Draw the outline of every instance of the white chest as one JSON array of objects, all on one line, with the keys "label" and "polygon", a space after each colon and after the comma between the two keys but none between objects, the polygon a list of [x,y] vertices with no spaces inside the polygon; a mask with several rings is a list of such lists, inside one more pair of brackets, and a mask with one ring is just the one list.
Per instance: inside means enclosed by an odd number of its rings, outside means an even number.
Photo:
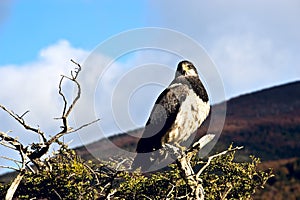
[{"label": "white chest", "polygon": [[188,139],[200,126],[207,117],[209,113],[210,107],[209,102],[204,102],[191,90],[187,96],[187,98],[183,102],[180,108],[174,123],[171,128],[169,132],[162,138],[162,144],[167,143],[179,143],[184,141]]}]

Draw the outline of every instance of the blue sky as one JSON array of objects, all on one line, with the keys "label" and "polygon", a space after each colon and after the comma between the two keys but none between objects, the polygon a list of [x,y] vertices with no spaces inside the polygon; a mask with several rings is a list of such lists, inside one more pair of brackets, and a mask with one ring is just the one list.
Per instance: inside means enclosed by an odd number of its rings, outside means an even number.
[{"label": "blue sky", "polygon": [[[217,0],[209,2],[191,0],[187,2],[175,1],[108,1],[83,0],[73,1],[69,0],[37,1],[31,0],[25,1],[7,0],[0,3],[3,9],[0,21],[0,66],[13,65],[20,65],[33,62],[39,58],[39,52],[63,39],[69,42],[71,47],[91,51],[100,43],[112,36],[126,30],[150,26],[168,28],[184,33],[193,38],[203,46],[216,64],[223,77],[226,93],[228,98],[263,88],[295,80],[299,74],[298,66],[299,38],[299,2],[294,0],[284,1],[275,0],[255,1],[240,1],[230,0],[225,2]],[[245,80],[241,83],[239,78],[250,75],[258,75],[259,80],[253,79]],[[272,72],[272,77],[264,78],[264,73]],[[259,74],[260,69],[263,73]]]},{"label": "blue sky", "polygon": [[[59,126],[59,122],[52,120],[61,113],[61,100],[57,94],[57,85],[61,74],[68,74],[71,65],[69,61],[72,57],[82,64],[99,45],[113,36],[122,32],[138,28],[151,27],[165,28],[182,33],[191,38],[203,47],[213,62],[222,79],[226,99],[265,88],[293,81],[300,80],[300,20],[300,2],[296,0],[248,0],[244,1],[232,0],[223,1],[219,0],[206,1],[192,0],[187,1],[177,0],[141,0],[135,1],[97,0],[45,0],[41,1],[33,0],[5,0],[0,2],[0,103],[12,109],[18,114],[30,110],[26,117],[28,123],[42,127],[51,135]],[[111,67],[109,76],[105,78],[103,91],[98,92],[100,97],[107,97],[113,89],[113,85],[121,78],[128,74],[128,70],[133,70],[144,64],[155,63],[161,64],[162,70],[152,76],[160,79],[162,84],[151,87],[139,88],[128,101],[132,102],[128,109],[132,115],[132,119],[138,121],[137,126],[143,125],[158,94],[172,78],[178,57],[159,51],[142,51],[125,56]],[[0,111],[0,130],[5,132],[9,130],[14,130],[11,134],[28,143],[38,139],[38,137],[23,133],[23,129],[19,126],[4,113]],[[100,125],[107,127],[111,126],[111,119],[107,120],[112,108],[108,106],[95,105],[97,114],[102,120]],[[74,140],[73,146],[81,145],[79,137],[75,134],[67,139]],[[187,48],[179,41],[170,41],[180,48]],[[134,39],[147,41],[150,37],[139,37]],[[168,42],[168,38],[159,38],[160,43]],[[102,54],[99,63],[108,59]],[[125,41],[117,45],[121,47],[131,41]],[[136,75],[136,80],[142,80],[143,76]],[[163,71],[171,71],[164,76]],[[95,80],[100,77],[91,76]],[[96,74],[92,69],[90,73]],[[83,110],[90,108],[84,106]],[[85,120],[89,118],[83,115]]]},{"label": "blue sky", "polygon": [[34,60],[41,49],[54,43],[61,39],[67,39],[73,46],[91,50],[102,41],[115,34],[133,28],[146,26],[144,13],[146,9],[145,1],[133,1],[130,3],[127,1],[108,1],[110,0],[98,1],[81,0],[75,1],[67,0],[37,1],[33,0],[23,1],[16,0],[11,2],[1,23],[0,48],[0,65],[13,64],[20,64]]}]

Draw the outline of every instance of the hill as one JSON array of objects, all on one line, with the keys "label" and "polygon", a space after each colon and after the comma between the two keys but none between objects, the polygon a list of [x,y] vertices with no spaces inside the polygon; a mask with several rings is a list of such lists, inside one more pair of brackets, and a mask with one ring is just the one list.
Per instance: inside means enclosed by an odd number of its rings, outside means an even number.
[{"label": "hill", "polygon": [[289,158],[294,157],[300,157],[300,114],[300,81],[267,89],[235,98],[232,99],[227,102],[227,113],[225,125],[222,134],[220,138],[220,142],[224,142],[228,144],[232,142],[239,145],[244,145],[249,153],[258,156],[264,161]]},{"label": "hill", "polygon": [[[227,107],[226,118],[222,133],[216,146],[215,151],[228,146],[232,143],[236,145],[242,145],[246,147],[247,154],[252,154],[258,156],[264,161],[289,158],[294,157],[300,157],[300,125],[300,81],[291,83],[266,89],[237,97],[227,101]],[[142,129],[138,129],[130,132],[116,135],[109,138],[110,141],[119,147],[130,151],[134,151],[138,138],[142,134]],[[87,146],[88,150],[93,152],[102,151],[109,151],[111,147],[108,145],[106,140],[100,140]],[[80,155],[87,156],[86,147],[80,147],[76,149]],[[202,128],[198,132],[199,137],[205,132],[209,123],[207,121]],[[223,109],[218,105],[214,105],[216,110]]]},{"label": "hill", "polygon": [[273,168],[276,176],[270,181],[266,189],[257,194],[256,199],[299,199],[300,197],[300,115],[300,81],[271,88],[234,98],[227,102],[227,115],[225,125],[221,136],[219,142],[227,145],[233,142],[236,144],[245,146],[245,150],[244,154],[259,156],[263,162],[261,166],[264,169]]},{"label": "hill", "polygon": [[[300,107],[300,81],[291,83],[282,85],[243,95],[231,99],[226,102],[227,106],[226,118],[223,130],[218,142],[214,148],[213,152],[221,151],[226,148],[231,144],[244,146],[246,148],[239,153],[239,160],[246,160],[251,154],[262,159],[261,169],[273,168],[276,176],[270,181],[266,189],[258,192],[255,199],[285,199],[283,198],[293,199],[300,198]],[[138,139],[136,137],[140,136],[142,129],[131,131],[131,134],[120,134],[109,138],[111,142],[123,149],[134,151]],[[103,140],[89,145],[88,147],[89,151],[98,152],[112,151],[111,146],[107,145],[107,141]],[[78,153],[84,157],[89,158],[93,157],[87,152],[85,146],[77,149]],[[207,128],[208,123],[205,123],[203,128],[197,132],[200,137]],[[221,109],[221,105],[214,105],[216,110]]]}]

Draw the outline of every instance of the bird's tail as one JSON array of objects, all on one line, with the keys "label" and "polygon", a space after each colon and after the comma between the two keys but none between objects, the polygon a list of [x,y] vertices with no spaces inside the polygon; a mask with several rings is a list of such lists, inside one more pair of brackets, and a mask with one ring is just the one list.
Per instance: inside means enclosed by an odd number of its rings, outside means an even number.
[{"label": "bird's tail", "polygon": [[141,168],[141,172],[146,172],[154,163],[154,159],[152,159],[151,153],[137,153],[136,157],[135,157],[131,167],[132,170],[134,171],[139,168]]},{"label": "bird's tail", "polygon": [[147,153],[137,153],[137,154],[131,166],[131,169],[134,171],[139,168],[140,168],[142,173],[146,172],[155,171],[159,170],[167,166],[168,163],[169,165],[170,160],[167,159],[168,155],[166,151],[162,150],[159,150],[155,151]]}]

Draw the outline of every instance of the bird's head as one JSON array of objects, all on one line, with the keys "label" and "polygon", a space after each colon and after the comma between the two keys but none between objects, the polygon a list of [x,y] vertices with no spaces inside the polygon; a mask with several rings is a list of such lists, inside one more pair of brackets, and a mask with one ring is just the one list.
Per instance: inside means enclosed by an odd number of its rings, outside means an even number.
[{"label": "bird's head", "polygon": [[195,67],[191,62],[187,61],[182,61],[178,64],[176,74],[176,77],[181,75],[186,76],[198,76],[198,75],[197,71]]}]

